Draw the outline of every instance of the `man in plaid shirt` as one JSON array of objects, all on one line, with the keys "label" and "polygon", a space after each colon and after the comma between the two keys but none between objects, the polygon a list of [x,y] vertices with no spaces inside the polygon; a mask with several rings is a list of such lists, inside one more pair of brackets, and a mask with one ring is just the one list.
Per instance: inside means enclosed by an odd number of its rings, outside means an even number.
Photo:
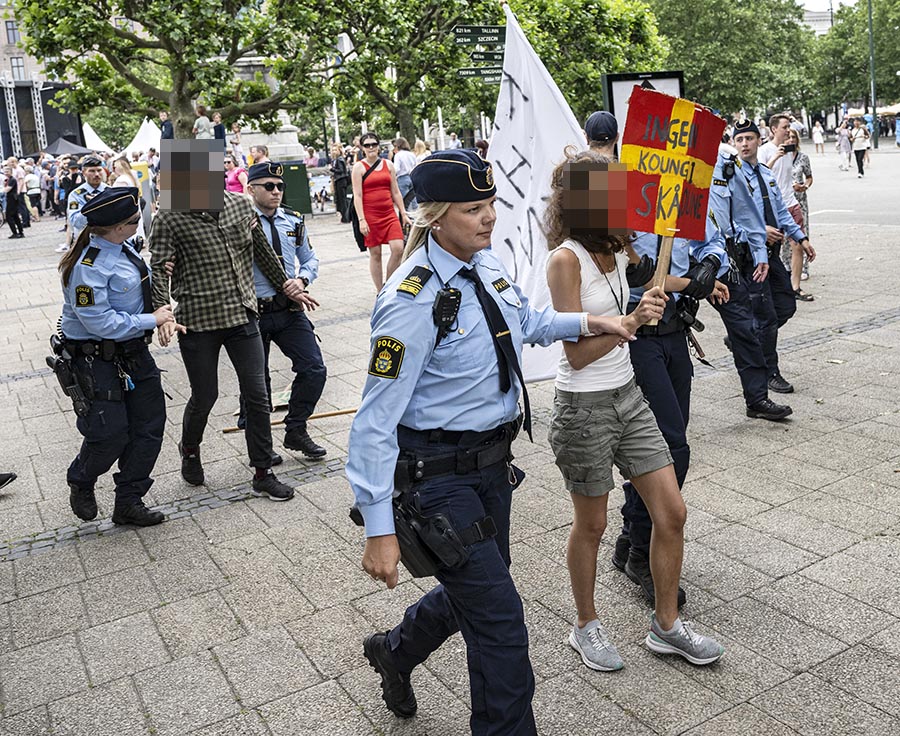
[{"label": "man in plaid shirt", "polygon": [[[160,210],[154,220],[149,240],[153,270],[162,275],[165,262],[174,262],[170,290],[169,279],[157,278],[152,281],[153,309],[169,303],[172,296],[177,301],[176,318],[185,329],[178,340],[191,388],[191,396],[185,407],[181,439],[182,477],[193,486],[205,483],[199,449],[209,414],[218,397],[217,367],[220,350],[224,346],[236,372],[246,408],[246,439],[251,466],[255,469],[253,490],[279,502],[291,499],[295,490],[280,482],[272,472],[273,457],[270,410],[265,381],[265,363],[263,345],[258,326],[257,303],[253,274],[253,259],[270,282],[284,288],[287,276],[261,228],[248,196],[225,192],[224,210]],[[161,342],[167,343],[174,332],[174,327],[161,333]],[[285,293],[291,298],[291,287]]]}]

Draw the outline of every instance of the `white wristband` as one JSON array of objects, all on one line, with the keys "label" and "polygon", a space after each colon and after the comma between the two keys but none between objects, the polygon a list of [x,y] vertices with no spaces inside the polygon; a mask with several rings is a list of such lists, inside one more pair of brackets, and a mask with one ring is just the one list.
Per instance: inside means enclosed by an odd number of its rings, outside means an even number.
[{"label": "white wristband", "polygon": [[590,330],[588,326],[588,313],[584,312],[586,313],[581,313],[580,328],[581,329],[580,336],[592,336],[593,333]]}]

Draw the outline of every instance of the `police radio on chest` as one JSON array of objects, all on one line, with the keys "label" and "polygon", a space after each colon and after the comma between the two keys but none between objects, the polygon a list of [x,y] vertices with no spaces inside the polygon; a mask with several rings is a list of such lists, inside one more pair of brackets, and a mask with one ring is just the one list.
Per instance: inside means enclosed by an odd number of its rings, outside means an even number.
[{"label": "police radio on chest", "polygon": [[432,312],[434,323],[438,329],[436,345],[449,333],[456,320],[461,303],[461,290],[449,287],[444,287],[437,292],[432,308]]}]

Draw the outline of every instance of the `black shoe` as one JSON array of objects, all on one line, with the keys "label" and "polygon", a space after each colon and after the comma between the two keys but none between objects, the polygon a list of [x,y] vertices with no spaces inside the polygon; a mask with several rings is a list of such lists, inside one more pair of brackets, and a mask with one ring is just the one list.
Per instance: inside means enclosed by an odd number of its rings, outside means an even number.
[{"label": "black shoe", "polygon": [[732,349],[732,346],[730,338],[731,337],[725,336],[723,340],[725,346],[731,353]]},{"label": "black shoe", "polygon": [[280,465],[284,462],[283,457],[279,454],[273,452],[271,456],[271,465],[272,467]]},{"label": "black shoe", "polygon": [[17,476],[15,473],[0,473],[0,489],[1,489],[15,480],[16,480]]},{"label": "black shoe", "polygon": [[782,377],[780,373],[769,378],[768,383],[768,389],[777,393],[794,393],[794,387]]},{"label": "black shoe", "polygon": [[[640,586],[646,598],[650,605],[655,607],[655,589],[648,561],[643,554],[632,549],[629,554],[624,570],[627,577]],[[679,586],[678,591],[677,604],[679,608],[685,604],[686,600],[686,595],[684,590]]]},{"label": "black shoe", "polygon": [[814,296],[798,288],[799,289],[794,290],[795,299],[806,302],[811,302],[815,300]]},{"label": "black shoe", "polygon": [[767,397],[767,398],[748,406],[746,412],[748,417],[755,418],[760,418],[772,421],[778,421],[784,419],[792,414],[792,410],[790,406],[777,404]]},{"label": "black shoe", "polygon": [[311,459],[316,459],[324,457],[327,453],[327,450],[313,441],[305,428],[295,428],[287,431],[285,436],[284,445],[288,449],[300,451],[305,456]]},{"label": "black shoe", "polygon": [[200,458],[199,448],[193,452],[186,452],[183,445],[179,444],[179,451],[182,459],[181,470],[182,476],[187,483],[196,486],[203,485],[205,481],[205,477]]},{"label": "black shoe", "polygon": [[616,541],[613,555],[611,560],[614,567],[621,571],[625,571],[625,566],[628,559],[630,548],[630,537],[624,534],[620,534]]},{"label": "black shoe", "polygon": [[93,488],[87,489],[80,488],[73,484],[69,484],[70,492],[70,506],[73,512],[76,516],[84,521],[90,521],[97,517],[98,511],[94,490]]},{"label": "black shoe", "polygon": [[113,523],[119,525],[133,525],[143,527],[157,525],[161,523],[165,520],[165,515],[161,512],[148,509],[142,502],[139,501],[132,504],[125,506],[116,505],[112,517]]},{"label": "black shoe", "polygon": [[264,476],[260,478],[254,478],[252,482],[252,489],[258,495],[266,494],[272,501],[287,501],[294,497],[294,490],[289,486],[279,481],[273,473],[269,472]]},{"label": "black shoe", "polygon": [[386,647],[386,634],[376,633],[366,637],[363,644],[365,657],[371,665],[381,677],[382,697],[388,709],[397,716],[401,718],[409,718],[415,715],[417,708],[417,703],[409,675],[403,675],[395,666]]}]

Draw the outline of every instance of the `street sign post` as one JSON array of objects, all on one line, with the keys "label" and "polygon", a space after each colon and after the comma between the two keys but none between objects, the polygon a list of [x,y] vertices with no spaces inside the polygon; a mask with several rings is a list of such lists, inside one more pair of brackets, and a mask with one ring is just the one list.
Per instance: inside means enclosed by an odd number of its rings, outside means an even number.
[{"label": "street sign post", "polygon": [[472,62],[503,63],[504,51],[472,51],[468,53]]},{"label": "street sign post", "polygon": [[480,26],[458,25],[453,28],[454,38],[456,45],[499,45],[501,46],[505,44],[505,26]]},{"label": "street sign post", "polygon": [[502,75],[502,66],[492,66],[490,67],[474,67],[462,68],[457,70],[457,76],[461,78],[492,78]]}]

